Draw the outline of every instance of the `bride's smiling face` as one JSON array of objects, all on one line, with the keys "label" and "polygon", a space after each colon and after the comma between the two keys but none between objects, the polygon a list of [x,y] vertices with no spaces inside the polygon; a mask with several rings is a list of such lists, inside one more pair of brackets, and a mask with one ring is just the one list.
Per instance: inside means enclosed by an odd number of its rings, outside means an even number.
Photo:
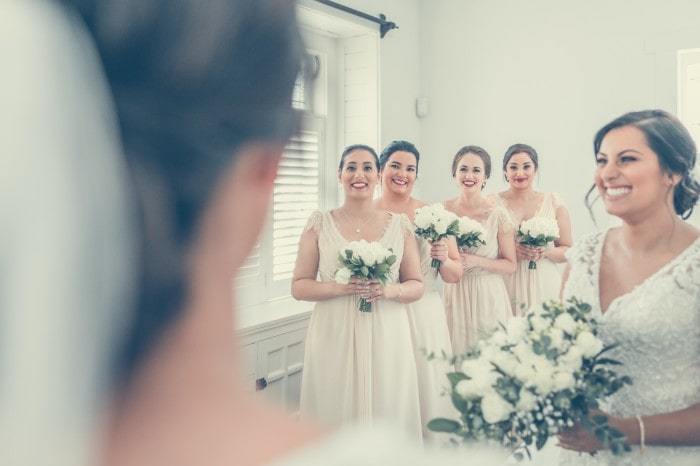
[{"label": "bride's smiling face", "polygon": [[661,168],[657,154],[649,147],[644,132],[632,126],[624,126],[611,130],[604,138],[596,157],[595,184],[609,214],[625,219],[650,214],[659,208],[668,209],[673,213],[673,186],[679,176],[672,177]]}]

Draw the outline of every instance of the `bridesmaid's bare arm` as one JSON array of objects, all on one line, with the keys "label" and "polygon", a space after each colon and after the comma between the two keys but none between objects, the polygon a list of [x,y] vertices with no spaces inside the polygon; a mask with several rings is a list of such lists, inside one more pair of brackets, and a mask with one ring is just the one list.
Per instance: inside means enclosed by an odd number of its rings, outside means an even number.
[{"label": "bridesmaid's bare arm", "polygon": [[341,284],[334,281],[324,282],[317,280],[319,262],[320,256],[318,246],[318,233],[311,229],[307,229],[301,236],[291,286],[291,294],[296,300],[313,301],[321,301],[338,297],[366,291],[363,282],[352,277],[347,285]]}]

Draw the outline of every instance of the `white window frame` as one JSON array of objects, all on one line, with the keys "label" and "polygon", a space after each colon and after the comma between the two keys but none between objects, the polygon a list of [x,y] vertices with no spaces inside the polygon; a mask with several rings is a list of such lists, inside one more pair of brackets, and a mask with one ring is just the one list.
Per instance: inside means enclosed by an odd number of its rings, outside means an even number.
[{"label": "white window frame", "polygon": [[[319,132],[319,153],[318,209],[323,211],[336,206],[341,195],[337,180],[338,157],[344,147],[353,143],[363,143],[376,147],[379,141],[379,35],[374,27],[362,26],[303,5],[301,1],[298,9],[308,53],[319,57],[319,74],[311,98],[312,108],[305,112],[303,118],[307,129],[314,128]],[[256,247],[257,257],[249,257],[251,275],[233,281],[236,306],[242,309],[244,321],[261,322],[278,318],[280,306],[299,309],[290,296],[291,279],[272,281],[273,256],[273,241],[272,237],[273,213],[270,208],[267,224]],[[357,114],[357,103],[346,100],[346,94],[357,76],[357,70],[346,70],[346,64],[356,61],[346,57],[363,51],[363,47],[367,49],[365,57],[367,99],[366,124],[359,128],[352,120]],[[268,317],[260,314],[274,308]],[[304,308],[310,309],[312,305],[306,302]],[[252,318],[245,313],[257,314]]]}]

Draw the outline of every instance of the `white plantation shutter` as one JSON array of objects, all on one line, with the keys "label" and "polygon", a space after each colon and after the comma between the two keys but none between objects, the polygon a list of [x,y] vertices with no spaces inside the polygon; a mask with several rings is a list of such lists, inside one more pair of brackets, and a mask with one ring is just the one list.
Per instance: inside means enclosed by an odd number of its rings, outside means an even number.
[{"label": "white plantation shutter", "polygon": [[285,148],[275,182],[270,216],[268,225],[263,232],[260,240],[238,273],[235,286],[239,306],[257,305],[266,301],[290,295],[291,279],[296,259],[300,235],[312,211],[320,209],[322,165],[319,148],[323,147],[325,135],[324,129],[325,119],[319,116],[304,114],[300,132],[291,139]]},{"label": "white plantation shutter", "polygon": [[320,166],[320,149],[322,142],[322,117],[305,116],[300,133],[292,138],[285,150],[275,183],[273,199],[272,240],[272,282],[286,281],[291,278],[296,258],[299,238],[311,212],[319,209],[321,167]]}]

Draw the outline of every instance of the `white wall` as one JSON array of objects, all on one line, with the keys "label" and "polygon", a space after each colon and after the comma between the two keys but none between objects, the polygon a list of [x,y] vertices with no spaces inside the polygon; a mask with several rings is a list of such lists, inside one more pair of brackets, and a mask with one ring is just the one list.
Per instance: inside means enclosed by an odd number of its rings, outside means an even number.
[{"label": "white wall", "polygon": [[[533,145],[540,154],[541,169],[537,189],[560,192],[570,209],[575,237],[596,230],[582,201],[593,180],[592,137],[598,128],[626,111],[657,107],[676,113],[676,48],[700,48],[700,0],[646,0],[626,1],[592,0],[581,2],[565,0],[344,0],[347,5],[374,15],[382,13],[400,26],[381,40],[380,60],[381,144],[400,138],[414,141],[422,155],[417,195],[429,203],[456,195],[450,172],[451,156],[465,144],[482,145],[492,156],[494,168],[487,191],[506,189],[500,170],[503,152],[511,143],[524,142]],[[415,98],[421,96],[429,98],[429,116],[423,120],[415,117]],[[609,223],[601,209],[595,210],[601,228]]]},{"label": "white wall", "polygon": [[505,189],[500,170],[502,155],[511,143],[523,142],[533,145],[540,154],[541,169],[538,189],[559,191],[571,210],[575,237],[594,229],[582,200],[591,183],[593,170],[592,137],[596,130],[611,119],[627,111],[655,107],[676,111],[675,46],[700,47],[700,3],[696,0],[640,0],[633,2],[598,0],[579,2],[555,0],[428,0],[420,2],[422,91],[430,100],[432,114],[422,122],[422,152],[441,161],[433,166],[422,164],[423,190],[425,200],[441,199],[455,195],[449,171],[450,158],[464,144],[480,144],[490,152],[495,165],[489,189]]},{"label": "white wall", "polygon": [[395,139],[403,139],[410,140],[420,147],[421,139],[420,122],[415,113],[415,99],[420,95],[421,68],[420,63],[421,35],[421,27],[419,15],[419,0],[342,0],[341,3],[374,16],[384,13],[388,20],[398,24],[398,29],[390,30],[380,42],[380,77],[381,147],[377,147],[378,151],[389,142]]}]

